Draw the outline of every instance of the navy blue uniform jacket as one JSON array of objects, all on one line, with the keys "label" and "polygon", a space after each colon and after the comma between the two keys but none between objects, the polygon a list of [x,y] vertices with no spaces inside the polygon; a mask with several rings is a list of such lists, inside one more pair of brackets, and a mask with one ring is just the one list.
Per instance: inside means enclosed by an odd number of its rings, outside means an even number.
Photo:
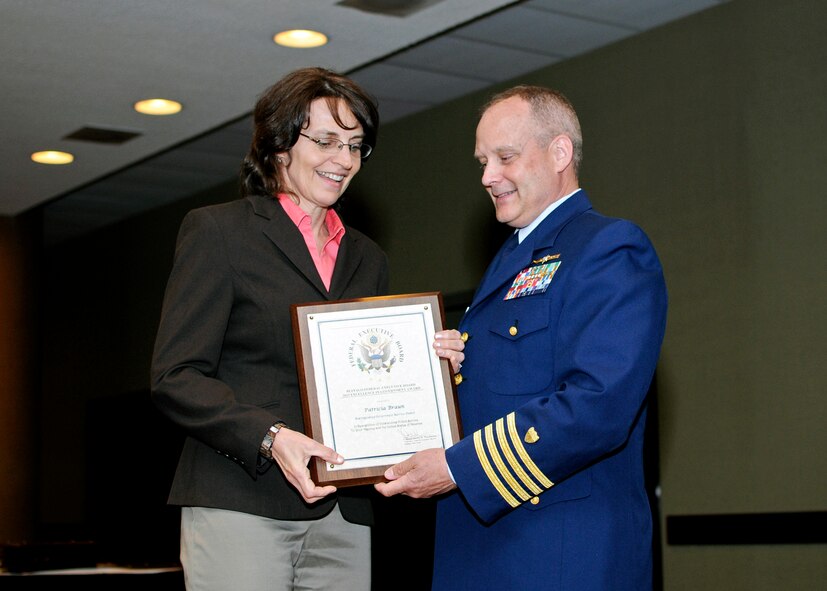
[{"label": "navy blue uniform jacket", "polygon": [[[468,336],[458,393],[465,438],[445,453],[459,490],[438,502],[434,589],[510,589],[600,591],[644,591],[651,588],[651,514],[644,486],[642,449],[646,412],[646,395],[652,379],[665,329],[667,298],[661,266],[652,245],[641,229],[627,221],[605,217],[594,211],[584,191],[579,191],[554,211],[508,256],[496,255],[459,326]],[[559,264],[546,291],[504,300],[517,274],[539,262]]]}]

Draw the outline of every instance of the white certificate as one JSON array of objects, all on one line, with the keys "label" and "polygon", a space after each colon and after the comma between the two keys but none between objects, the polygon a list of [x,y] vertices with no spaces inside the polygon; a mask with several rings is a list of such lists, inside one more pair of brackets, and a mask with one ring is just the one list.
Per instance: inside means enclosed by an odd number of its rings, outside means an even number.
[{"label": "white certificate", "polygon": [[442,329],[442,307],[440,293],[428,293],[292,306],[306,431],[309,436],[334,449],[346,459],[343,465],[327,464],[315,458],[310,467],[315,481],[320,484],[330,482],[340,486],[379,482],[386,467],[404,460],[417,451],[435,447],[448,448],[461,437],[453,382],[448,362],[439,358],[432,347],[435,332]]}]

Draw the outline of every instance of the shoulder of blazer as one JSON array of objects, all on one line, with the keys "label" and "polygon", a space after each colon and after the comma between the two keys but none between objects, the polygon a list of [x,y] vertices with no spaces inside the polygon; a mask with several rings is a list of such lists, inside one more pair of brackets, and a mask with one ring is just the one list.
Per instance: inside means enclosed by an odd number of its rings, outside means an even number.
[{"label": "shoulder of blazer", "polygon": [[251,208],[254,214],[269,220],[277,216],[281,213],[285,215],[283,208],[279,206],[277,200],[271,196],[261,195],[249,195],[237,201],[244,202]]},{"label": "shoulder of blazer", "polygon": [[196,208],[189,211],[185,217],[194,218],[200,218],[207,217],[212,218],[220,227],[229,227],[240,226],[239,222],[250,217],[251,213],[251,204],[243,198]]},{"label": "shoulder of blazer", "polygon": [[354,249],[367,255],[377,256],[384,258],[385,254],[379,245],[366,235],[358,230],[344,223],[346,230],[344,236],[346,238],[353,244]]}]

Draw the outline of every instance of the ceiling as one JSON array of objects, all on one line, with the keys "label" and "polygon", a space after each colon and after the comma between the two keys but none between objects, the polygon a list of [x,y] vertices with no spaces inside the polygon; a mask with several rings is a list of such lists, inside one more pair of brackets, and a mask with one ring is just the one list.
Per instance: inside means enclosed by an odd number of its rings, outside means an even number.
[{"label": "ceiling", "polygon": [[[138,0],[75,0],[58,3],[46,0],[0,0],[0,45],[4,108],[0,114],[0,215],[14,216],[44,204],[44,234],[49,245],[171,202],[232,179],[249,144],[251,126],[249,113],[258,94],[281,76],[298,67],[317,65],[348,73],[378,99],[383,124],[597,48],[721,3],[726,0],[333,0]],[[321,48],[303,50],[282,48],[272,43],[273,34],[288,28],[312,28],[327,33],[331,43]],[[183,102],[184,111],[174,116],[148,117],[131,109],[137,99],[165,97]],[[65,139],[83,127],[130,132],[137,136],[119,144]],[[66,150],[75,154],[74,164],[48,167],[31,161],[30,154],[39,150]]]}]

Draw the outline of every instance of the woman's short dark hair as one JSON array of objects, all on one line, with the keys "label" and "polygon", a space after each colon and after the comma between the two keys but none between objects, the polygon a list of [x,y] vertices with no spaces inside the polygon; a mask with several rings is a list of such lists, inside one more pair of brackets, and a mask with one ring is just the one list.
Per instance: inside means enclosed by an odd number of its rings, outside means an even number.
[{"label": "woman's short dark hair", "polygon": [[241,177],[243,195],[256,194],[277,195],[282,189],[277,167],[276,154],[289,150],[298,140],[300,132],[307,126],[311,103],[318,98],[326,99],[334,120],[344,129],[351,129],[341,121],[338,106],[340,100],[349,108],[363,129],[364,143],[376,147],[379,122],[379,115],[374,99],[351,79],[327,69],[312,67],[297,70],[287,75],[265,91],[258,100],[253,111],[254,131],[251,146],[242,164]]}]

